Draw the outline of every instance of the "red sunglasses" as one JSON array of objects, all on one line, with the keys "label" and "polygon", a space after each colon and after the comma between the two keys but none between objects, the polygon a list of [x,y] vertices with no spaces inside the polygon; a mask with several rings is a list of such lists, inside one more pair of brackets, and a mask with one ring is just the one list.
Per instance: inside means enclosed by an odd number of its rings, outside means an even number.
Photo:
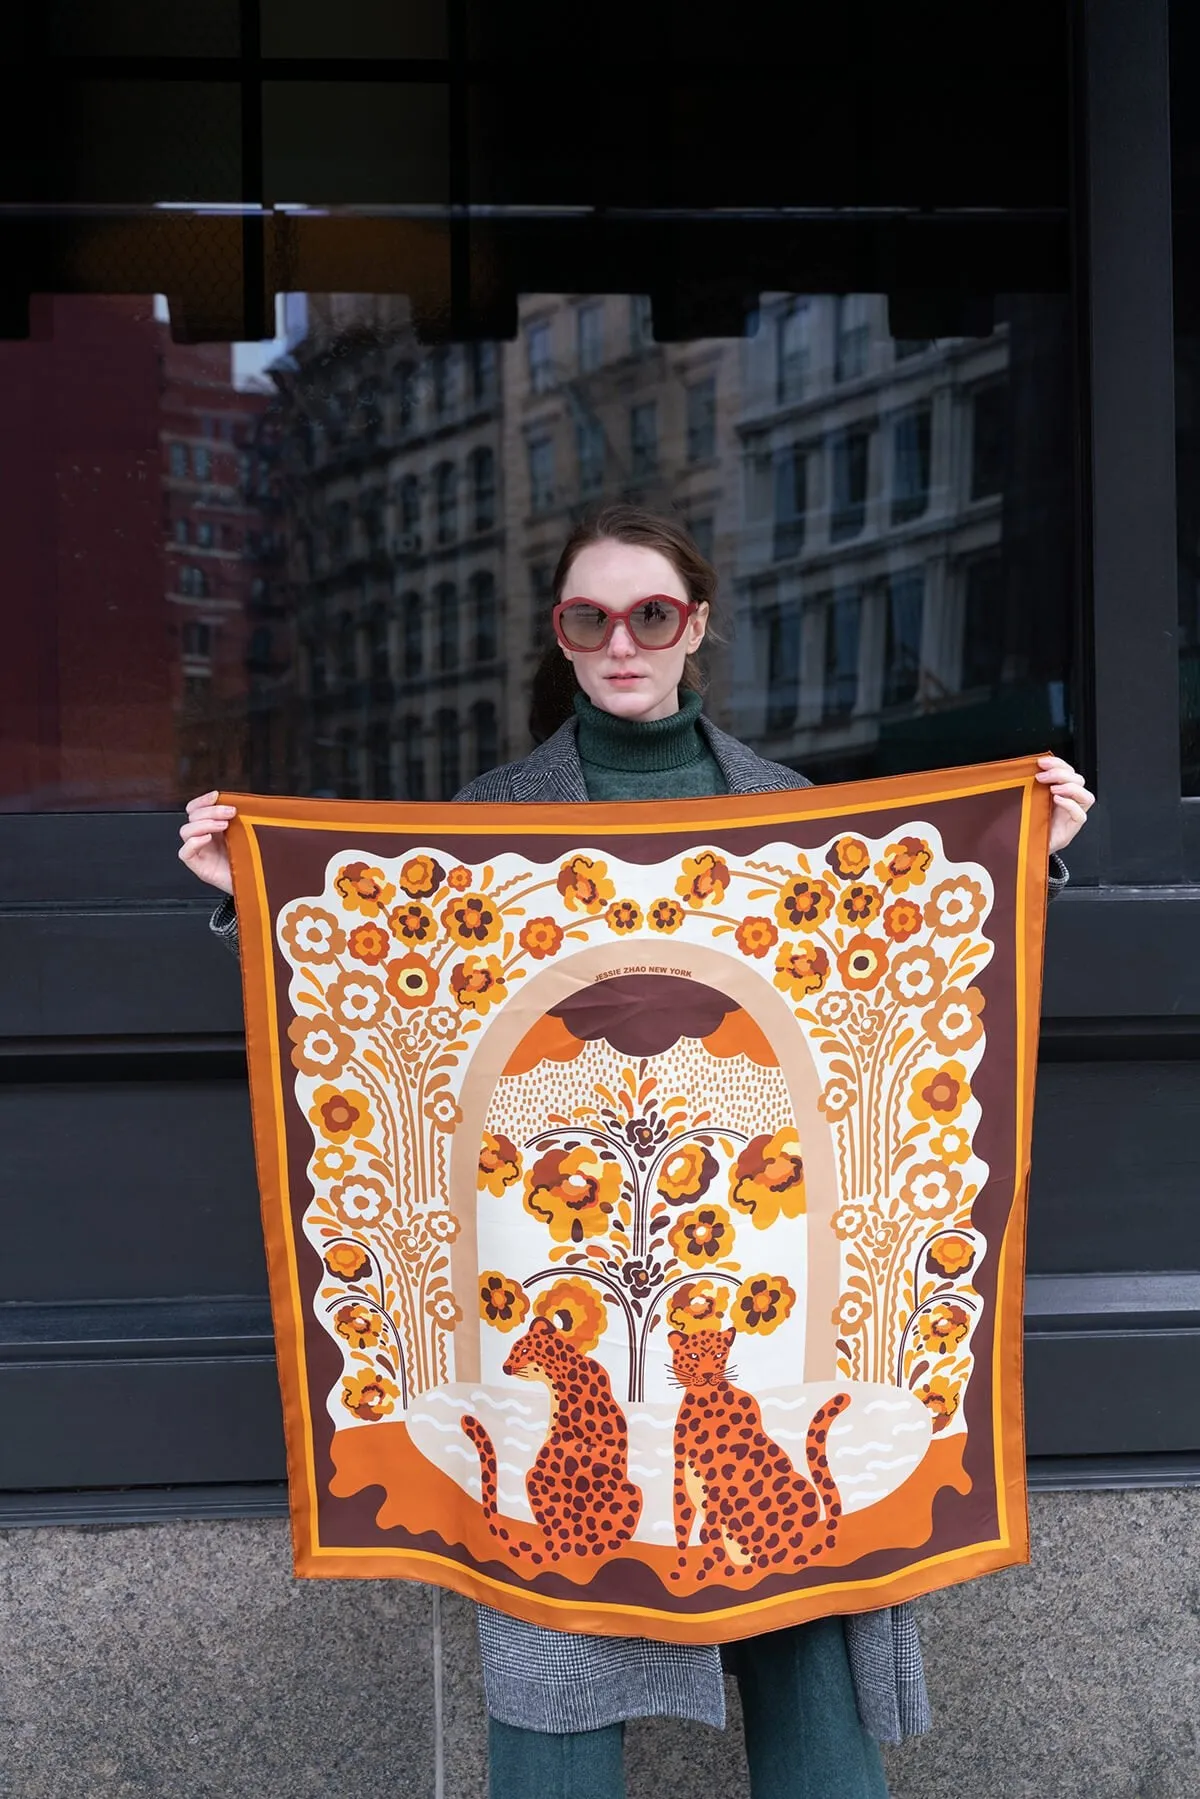
[{"label": "red sunglasses", "polygon": [[695,605],[670,595],[654,594],[623,609],[610,607],[600,602],[579,597],[561,600],[555,607],[552,615],[554,631],[561,645],[568,649],[585,652],[598,651],[607,645],[617,623],[623,623],[636,645],[645,650],[659,650],[673,647],[683,636]]}]

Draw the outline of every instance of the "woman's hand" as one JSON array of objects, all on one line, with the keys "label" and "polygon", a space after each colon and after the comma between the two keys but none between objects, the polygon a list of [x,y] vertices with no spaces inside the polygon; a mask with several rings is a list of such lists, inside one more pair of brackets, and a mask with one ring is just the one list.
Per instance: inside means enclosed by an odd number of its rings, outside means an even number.
[{"label": "woman's hand", "polygon": [[233,889],[228,851],[224,835],[230,821],[237,815],[234,807],[215,804],[219,795],[214,790],[187,803],[188,822],[179,830],[182,841],[179,857],[199,879],[230,896]]},{"label": "woman's hand", "polygon": [[1050,853],[1058,853],[1067,847],[1086,823],[1088,813],[1095,802],[1095,796],[1084,786],[1082,777],[1063,759],[1050,755],[1039,757],[1039,772],[1036,778],[1040,783],[1050,786],[1053,802],[1049,843]]}]

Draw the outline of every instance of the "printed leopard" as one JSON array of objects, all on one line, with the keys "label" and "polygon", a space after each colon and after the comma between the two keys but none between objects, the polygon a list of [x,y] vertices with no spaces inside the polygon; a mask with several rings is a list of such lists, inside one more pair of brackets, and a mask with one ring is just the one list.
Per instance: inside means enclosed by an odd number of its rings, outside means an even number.
[{"label": "printed leopard", "polygon": [[790,1457],[765,1431],[757,1399],[730,1383],[726,1362],[736,1334],[732,1330],[669,1334],[674,1376],[684,1390],[675,1428],[674,1522],[681,1569],[687,1565],[687,1550],[697,1510],[701,1516],[700,1541],[708,1550],[695,1574],[703,1580],[718,1566],[731,1576],[799,1568],[835,1546],[842,1503],[824,1451],[829,1424],[851,1403],[849,1394],[836,1394],[816,1411],[807,1431],[806,1454],[811,1480],[793,1465]]},{"label": "printed leopard", "polygon": [[606,1371],[599,1363],[578,1352],[550,1321],[539,1317],[515,1344],[503,1366],[506,1374],[547,1386],[552,1402],[548,1435],[525,1479],[532,1512],[545,1537],[539,1546],[515,1537],[501,1520],[497,1506],[497,1456],[488,1431],[475,1417],[465,1415],[460,1423],[480,1457],[483,1507],[491,1529],[514,1556],[528,1555],[536,1563],[571,1556],[608,1556],[632,1536],[642,1511],[642,1490],[627,1479],[628,1437],[626,1419],[613,1396]]}]

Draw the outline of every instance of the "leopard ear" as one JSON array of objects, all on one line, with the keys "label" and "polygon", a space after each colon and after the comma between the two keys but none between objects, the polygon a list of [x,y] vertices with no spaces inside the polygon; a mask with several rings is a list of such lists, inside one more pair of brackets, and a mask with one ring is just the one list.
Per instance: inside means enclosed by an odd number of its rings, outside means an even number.
[{"label": "leopard ear", "polygon": [[730,1327],[721,1333],[721,1337],[726,1349],[732,1348],[737,1336],[736,1328]]},{"label": "leopard ear", "polygon": [[669,1345],[673,1350],[686,1346],[688,1340],[686,1334],[677,1330],[673,1330],[668,1333],[667,1341]]},{"label": "leopard ear", "polygon": [[538,1315],[531,1321],[528,1334],[532,1336],[535,1332],[555,1334],[555,1327],[551,1321],[543,1316]]}]

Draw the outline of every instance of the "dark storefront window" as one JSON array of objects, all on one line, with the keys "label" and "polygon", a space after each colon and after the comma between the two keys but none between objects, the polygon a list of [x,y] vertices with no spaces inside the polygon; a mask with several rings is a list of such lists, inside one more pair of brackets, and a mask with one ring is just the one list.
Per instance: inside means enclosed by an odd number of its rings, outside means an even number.
[{"label": "dark storefront window", "polygon": [[1193,9],[1177,2],[1171,6],[1172,82],[1171,137],[1175,359],[1176,493],[1179,617],[1181,768],[1182,794],[1189,797],[1200,797],[1200,124],[1195,105],[1197,73],[1200,69],[1200,22]]}]

